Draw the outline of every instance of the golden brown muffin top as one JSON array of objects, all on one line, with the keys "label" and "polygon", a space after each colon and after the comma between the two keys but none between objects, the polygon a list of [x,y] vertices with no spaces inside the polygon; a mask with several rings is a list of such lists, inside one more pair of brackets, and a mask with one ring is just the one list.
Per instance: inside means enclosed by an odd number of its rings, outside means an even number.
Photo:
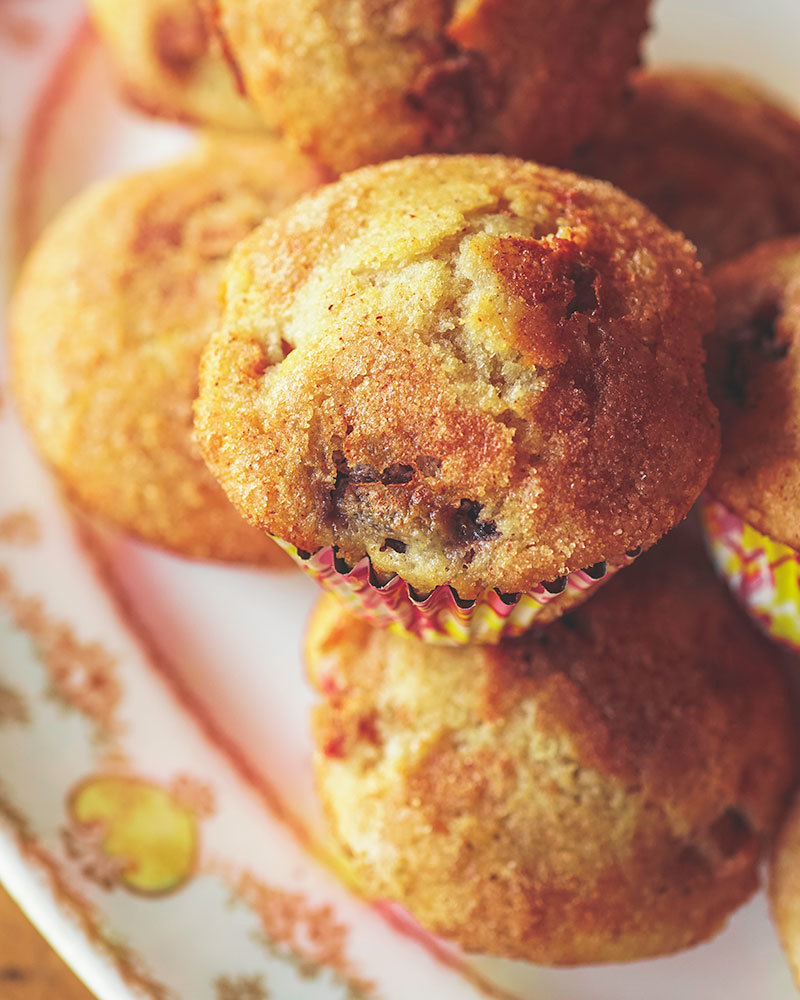
[{"label": "golden brown muffin top", "polygon": [[79,195],[46,231],[25,265],[13,302],[10,323],[14,390],[22,413],[40,449],[79,502],[131,532],[188,555],[255,562],[276,560],[277,550],[271,542],[241,519],[206,469],[192,435],[192,412],[200,353],[219,320],[219,288],[223,267],[233,245],[266,216],[312,186],[318,175],[311,165],[270,138],[211,138],[186,160],[141,174],[108,180]]},{"label": "golden brown muffin top", "polygon": [[398,573],[420,592],[448,582],[466,599],[494,586],[505,592],[521,591],[656,540],[685,515],[704,485],[718,451],[716,415],[706,393],[701,336],[713,323],[711,295],[690,246],[635,203],[608,185],[503,157],[422,157],[364,169],[303,199],[241,243],[226,274],[224,323],[205,353],[195,421],[207,461],[235,504],[253,523],[309,552],[334,544],[350,565],[368,555],[379,574]]},{"label": "golden brown muffin top", "polygon": [[640,39],[646,27],[648,0],[416,0],[217,0],[221,25],[254,102],[305,149],[338,172],[410,154],[429,152],[501,152],[549,162],[566,155],[596,128],[623,88],[625,75],[638,59]]},{"label": "golden brown muffin top", "polygon": [[699,257],[707,268],[741,253],[765,240],[800,231],[800,122],[768,91],[736,73],[677,67],[636,72],[631,78],[629,91],[600,134],[568,162],[579,173],[605,178],[641,201],[672,228],[682,232],[697,245]]},{"label": "golden brown muffin top", "polygon": [[110,52],[126,96],[143,110],[155,116],[223,128],[261,131],[265,127],[263,119],[243,94],[218,38],[202,9],[207,0],[88,0],[93,23]]},{"label": "golden brown muffin top", "polygon": [[718,301],[718,326],[708,341],[710,391],[720,410],[723,443],[721,458],[708,486],[712,494],[747,522],[775,540],[800,549],[800,236],[771,242],[715,269],[711,278]]},{"label": "golden brown muffin top", "polygon": [[552,964],[629,960],[673,951],[707,938],[755,888],[760,850],[773,831],[794,770],[795,733],[773,649],[744,618],[711,570],[699,545],[674,535],[561,621],[496,647],[438,648],[369,627],[327,596],[312,619],[307,648],[311,680],[324,698],[314,717],[319,788],[336,832],[370,895],[402,902],[425,925],[471,949]]}]

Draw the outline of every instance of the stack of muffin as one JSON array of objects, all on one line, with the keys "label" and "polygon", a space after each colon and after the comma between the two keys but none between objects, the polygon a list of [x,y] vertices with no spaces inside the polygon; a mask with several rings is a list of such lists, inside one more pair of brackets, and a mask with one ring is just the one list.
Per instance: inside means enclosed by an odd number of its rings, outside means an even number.
[{"label": "stack of muffin", "polygon": [[[318,786],[335,834],[368,895],[401,903],[425,926],[470,949],[557,965],[628,960],[672,952],[710,937],[752,892],[795,779],[796,731],[777,652],[716,581],[696,530],[681,524],[710,481],[702,518],[718,565],[764,630],[800,650],[800,235],[800,162],[800,124],[759,89],[730,75],[634,69],[647,17],[647,0],[394,0],[220,0],[209,13],[191,0],[94,1],[97,19],[129,93],[148,109],[218,128],[185,163],[103,184],[69,206],[43,237],[24,270],[11,315],[16,398],[39,447],[80,504],[141,537],[194,557],[275,564],[279,545],[328,589],[310,625],[307,663],[322,700],[314,718]],[[800,953],[800,811],[785,824],[773,873],[774,908],[790,957]]]}]

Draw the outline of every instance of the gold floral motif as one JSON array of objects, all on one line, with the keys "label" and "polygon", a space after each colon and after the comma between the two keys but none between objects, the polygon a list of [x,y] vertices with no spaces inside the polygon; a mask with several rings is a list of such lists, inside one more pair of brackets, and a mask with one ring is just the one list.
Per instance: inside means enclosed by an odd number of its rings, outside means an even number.
[{"label": "gold floral motif", "polygon": [[67,806],[70,824],[62,833],[65,846],[85,877],[109,890],[119,887],[143,896],[156,897],[174,893],[183,887],[196,871],[199,836],[198,818],[193,809],[176,800],[169,789],[131,775],[99,774],[87,778],[78,784],[68,797]]},{"label": "gold floral motif", "polygon": [[213,816],[216,811],[216,804],[214,792],[210,785],[186,774],[179,774],[170,785],[170,793],[174,802],[191,812],[198,818],[207,818]]},{"label": "gold floral motif", "polygon": [[130,760],[128,755],[124,748],[118,744],[103,747],[103,751],[98,759],[98,763],[103,772],[108,774],[115,773],[123,775],[130,773]]},{"label": "gold floral motif", "polygon": [[264,984],[262,975],[253,976],[238,976],[234,978],[224,976],[217,979],[214,984],[217,1000],[269,1000],[270,995]]},{"label": "gold floral motif", "polygon": [[120,585],[96,528],[89,520],[79,518],[73,523],[85,553],[108,594],[114,599],[116,608],[128,627],[137,637],[149,660],[169,683],[173,693],[183,707],[202,727],[207,739],[222,750],[239,775],[256,793],[266,811],[277,821],[287,827],[300,846],[330,867],[335,866],[335,858],[325,844],[317,841],[301,819],[293,812],[264,775],[250,764],[239,748],[185,680],[172,662],[159,647],[156,639],[140,616]]},{"label": "gold floral motif", "polygon": [[115,715],[122,693],[118,679],[116,658],[98,642],[84,642],[78,639],[73,629],[68,623],[50,618],[39,599],[22,595],[15,587],[7,570],[0,567],[0,607],[6,607],[17,627],[28,633],[35,643],[39,657],[48,674],[54,695],[67,704],[77,709],[93,721],[105,736],[110,736],[114,729]]},{"label": "gold floral motif", "polygon": [[25,726],[29,721],[29,712],[26,703],[21,694],[0,682],[0,725],[7,723],[16,723]]},{"label": "gold floral motif", "polygon": [[76,824],[63,829],[61,833],[66,852],[76,863],[82,875],[89,881],[109,891],[122,885],[124,875],[130,864],[125,859],[108,854],[103,848],[107,835],[105,827],[102,823]]},{"label": "gold floral motif", "polygon": [[233,897],[248,906],[260,919],[264,936],[262,942],[269,953],[277,958],[285,958],[288,950],[303,977],[313,978],[326,969],[332,971],[338,984],[343,987],[349,1000],[362,1000],[375,995],[376,984],[357,975],[346,952],[349,928],[338,921],[330,905],[312,905],[302,894],[272,887],[247,872],[232,880]]},{"label": "gold floral motif", "polygon": [[28,510],[18,510],[0,517],[0,543],[13,545],[28,546],[36,544],[40,537],[40,530],[37,518]]},{"label": "gold floral motif", "polygon": [[75,920],[88,940],[110,959],[122,979],[129,985],[149,1000],[174,1000],[174,996],[168,988],[150,975],[141,956],[117,939],[112,939],[103,929],[103,920],[98,910],[71,882],[65,874],[58,859],[42,846],[26,818],[13,806],[0,785],[0,819],[6,822],[14,832],[20,850],[26,862],[46,875],[53,895],[62,910]]}]

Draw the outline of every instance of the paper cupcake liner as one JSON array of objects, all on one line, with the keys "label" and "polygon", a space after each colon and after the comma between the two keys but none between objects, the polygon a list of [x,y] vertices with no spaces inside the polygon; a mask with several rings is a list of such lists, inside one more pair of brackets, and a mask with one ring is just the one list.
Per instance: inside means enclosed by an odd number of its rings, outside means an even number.
[{"label": "paper cupcake liner", "polygon": [[701,515],[706,538],[714,563],[736,596],[755,620],[771,637],[800,652],[800,552],[765,535],[713,498],[705,497],[701,504]]},{"label": "paper cupcake liner", "polygon": [[604,583],[638,556],[639,550],[627,554],[619,561],[607,561],[560,578],[552,583],[540,584],[532,591],[524,594],[502,594],[490,588],[476,600],[463,601],[450,585],[438,586],[428,595],[417,595],[405,580],[397,575],[382,585],[375,577],[369,558],[365,556],[356,566],[350,567],[337,557],[335,547],[326,547],[313,554],[305,553],[286,541],[274,540],[305,570],[324,587],[336,594],[349,609],[377,626],[412,635],[424,641],[448,645],[475,644],[496,644],[502,639],[520,635],[535,624],[545,624],[585,600],[589,593]]}]

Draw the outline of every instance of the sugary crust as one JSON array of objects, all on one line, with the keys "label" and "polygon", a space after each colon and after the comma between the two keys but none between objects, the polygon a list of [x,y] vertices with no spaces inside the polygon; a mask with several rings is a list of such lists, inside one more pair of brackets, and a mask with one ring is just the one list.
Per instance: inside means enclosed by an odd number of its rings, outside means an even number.
[{"label": "sugary crust", "polygon": [[238,88],[234,74],[223,53],[221,46],[201,8],[202,0],[88,0],[93,23],[110,52],[124,92],[131,102],[153,116],[191,123],[238,130],[264,130],[264,120]]},{"label": "sugary crust", "polygon": [[721,458],[708,486],[712,494],[740,517],[766,535],[793,548],[800,549],[800,236],[771,242],[716,269],[711,278],[718,301],[718,325],[708,342],[710,392],[720,409],[723,441]]},{"label": "sugary crust", "polygon": [[417,157],[356,172],[306,198],[242,242],[227,271],[225,321],[204,355],[195,424],[207,461],[238,509],[254,523],[309,552],[333,544],[351,566],[367,554],[378,574],[398,573],[420,592],[448,582],[467,600],[492,587],[516,593],[656,540],[685,515],[708,478],[718,450],[717,418],[706,392],[701,335],[713,325],[712,297],[690,247],[637,204],[607,185],[503,157]]},{"label": "sugary crust", "polygon": [[46,232],[26,263],[13,301],[10,326],[14,389],[21,412],[41,451],[79,503],[133,533],[186,555],[250,562],[286,562],[272,542],[241,519],[205,467],[192,435],[192,410],[200,352],[219,320],[219,285],[224,264],[233,245],[267,215],[291,201],[315,183],[317,173],[302,157],[285,152],[273,139],[208,139],[194,155],[175,165],[99,184],[72,202]]},{"label": "sugary crust", "polygon": [[324,699],[314,716],[317,782],[334,830],[369,895],[402,903],[427,927],[469,949],[555,965],[631,960],[676,951],[708,938],[755,889],[760,851],[772,834],[792,779],[796,746],[787,695],[769,644],[747,623],[714,576],[696,542],[669,539],[575,612],[560,621],[498,647],[437,648],[368,627],[326,596],[312,619],[307,646],[310,678]]},{"label": "sugary crust", "polygon": [[800,989],[800,797],[796,797],[791,809],[781,827],[772,856],[769,877],[769,895],[772,915],[796,983]]},{"label": "sugary crust", "polygon": [[550,162],[566,155],[594,130],[622,91],[625,75],[638,59],[640,40],[647,23],[648,0],[398,0],[217,0],[222,26],[254,102],[305,149],[338,172],[410,154],[430,152],[500,152]]},{"label": "sugary crust", "polygon": [[568,161],[571,168],[591,176],[603,177],[643,202],[670,227],[682,232],[697,245],[699,257],[707,268],[743,252],[765,240],[800,231],[800,123],[777,99],[753,82],[736,74],[677,67],[636,72],[631,78],[629,92],[600,134]]}]

